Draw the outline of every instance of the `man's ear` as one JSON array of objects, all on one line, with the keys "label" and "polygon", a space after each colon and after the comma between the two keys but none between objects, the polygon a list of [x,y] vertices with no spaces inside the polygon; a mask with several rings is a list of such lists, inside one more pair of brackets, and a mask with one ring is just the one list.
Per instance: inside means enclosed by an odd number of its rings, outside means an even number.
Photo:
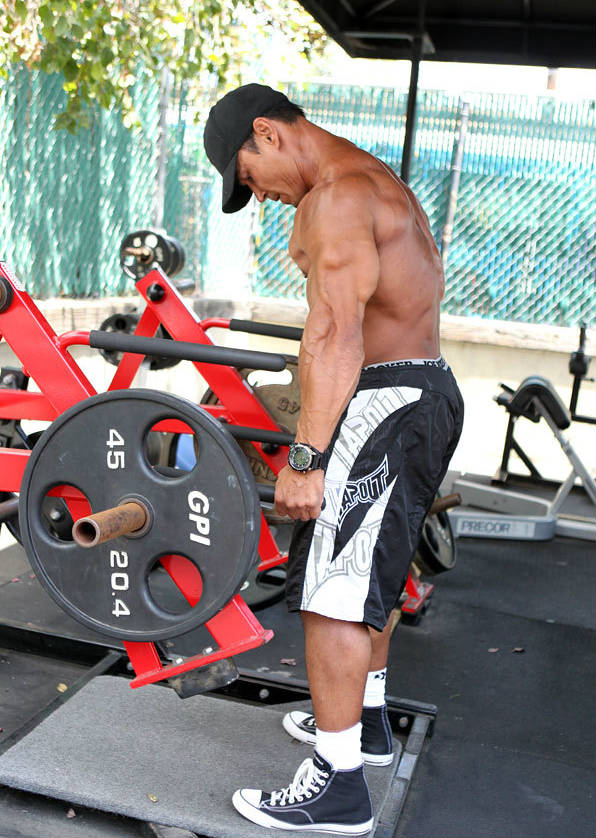
[{"label": "man's ear", "polygon": [[261,142],[266,146],[273,149],[278,149],[280,145],[280,137],[278,127],[276,123],[264,117],[257,117],[253,122],[253,129],[256,140]]}]

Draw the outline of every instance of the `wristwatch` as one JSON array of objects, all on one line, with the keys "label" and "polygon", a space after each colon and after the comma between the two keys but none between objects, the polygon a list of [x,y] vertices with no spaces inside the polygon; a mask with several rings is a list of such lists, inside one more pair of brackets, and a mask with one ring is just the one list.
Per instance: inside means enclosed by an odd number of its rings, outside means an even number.
[{"label": "wristwatch", "polygon": [[317,469],[324,468],[323,462],[324,454],[313,447],[305,443],[291,443],[289,447],[288,463],[290,467],[296,471],[303,472]]}]

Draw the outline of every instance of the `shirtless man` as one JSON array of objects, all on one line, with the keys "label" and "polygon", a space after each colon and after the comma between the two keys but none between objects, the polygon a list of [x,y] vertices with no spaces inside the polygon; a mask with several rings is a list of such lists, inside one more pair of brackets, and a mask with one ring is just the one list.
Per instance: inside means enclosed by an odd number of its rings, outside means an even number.
[{"label": "shirtless man", "polygon": [[269,87],[253,84],[231,91],[212,108],[205,129],[206,153],[223,177],[223,212],[234,212],[246,205],[253,193],[259,202],[269,199],[296,207],[289,253],[307,278],[308,313],[299,354],[301,406],[295,445],[291,446],[288,465],[277,475],[275,509],[296,519],[288,560],[287,600],[290,611],[300,611],[304,629],[307,671],[314,715],[293,711],[283,719],[284,728],[297,739],[315,744],[314,757],[304,761],[288,787],[270,793],[241,788],[232,799],[240,814],[265,827],[365,834],[373,825],[373,813],[362,762],[389,765],[394,751],[384,694],[392,611],[398,603],[429,507],[444,476],[461,432],[463,405],[454,377],[439,352],[439,310],[445,287],[441,262],[426,216],[411,190],[379,159],[308,121],[300,108]]}]

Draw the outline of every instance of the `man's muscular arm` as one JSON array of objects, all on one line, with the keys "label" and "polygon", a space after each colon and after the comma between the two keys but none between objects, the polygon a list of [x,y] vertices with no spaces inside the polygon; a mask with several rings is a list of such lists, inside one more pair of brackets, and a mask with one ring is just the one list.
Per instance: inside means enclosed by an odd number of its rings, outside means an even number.
[{"label": "man's muscular arm", "polygon": [[[301,215],[297,232],[298,245],[308,261],[309,314],[306,321],[299,356],[299,371],[301,390],[301,408],[296,437],[297,441],[307,443],[322,451],[328,447],[335,427],[356,388],[364,357],[362,324],[366,304],[376,289],[379,277],[379,259],[374,234],[374,219],[370,204],[370,192],[355,178],[346,179],[340,184],[334,184],[311,198],[312,202]],[[286,466],[279,474],[276,486],[275,505],[278,512],[305,521],[320,515],[324,489],[324,476],[321,470],[299,474]]]},{"label": "man's muscular arm", "polygon": [[326,449],[339,419],[355,390],[364,358],[362,323],[366,304],[376,289],[379,277],[379,257],[374,235],[374,220],[370,204],[370,196],[356,178],[350,178],[325,190],[316,199],[311,213],[301,219],[300,244],[309,261],[308,278],[310,305],[300,349],[299,368],[301,391],[301,408],[296,437],[297,441],[306,442],[321,450]]}]

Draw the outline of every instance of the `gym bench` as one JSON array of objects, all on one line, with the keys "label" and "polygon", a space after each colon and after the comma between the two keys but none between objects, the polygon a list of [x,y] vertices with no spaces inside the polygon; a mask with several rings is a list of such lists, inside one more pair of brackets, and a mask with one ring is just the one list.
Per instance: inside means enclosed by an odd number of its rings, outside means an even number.
[{"label": "gym bench", "polygon": [[591,502],[596,506],[596,483],[563,431],[570,427],[572,419],[570,411],[564,404],[551,382],[542,376],[534,375],[524,379],[516,390],[501,383],[502,391],[494,398],[509,414],[505,450],[515,450],[534,476],[540,474],[528,456],[514,439],[514,425],[521,416],[537,424],[542,418],[547,423],[571,466],[571,471],[551,501],[500,487],[486,485],[461,477],[454,482],[453,491],[460,493],[463,507],[477,507],[495,514],[458,509],[450,512],[456,536],[534,540],[548,540],[557,535],[596,541],[596,519],[573,517],[561,513],[562,507],[578,478]]}]

